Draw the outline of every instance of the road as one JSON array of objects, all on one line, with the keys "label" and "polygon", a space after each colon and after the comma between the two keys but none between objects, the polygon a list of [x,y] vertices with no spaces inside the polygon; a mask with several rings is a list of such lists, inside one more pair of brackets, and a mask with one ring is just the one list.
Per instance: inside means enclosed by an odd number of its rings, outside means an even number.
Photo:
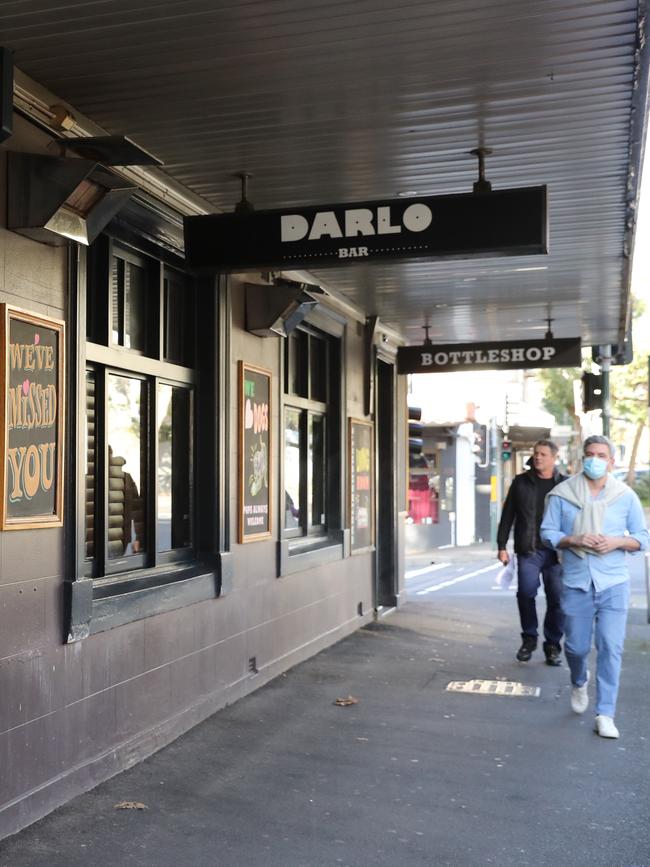
[{"label": "road", "polygon": [[[407,559],[405,576],[408,601],[421,601],[436,594],[481,596],[495,593],[505,596],[516,594],[516,579],[508,588],[499,581],[501,566],[492,552],[483,545],[473,547],[436,549],[429,555],[419,555]],[[646,605],[645,559],[643,554],[628,555],[628,565],[630,572],[632,596],[632,607],[642,607]],[[540,593],[543,598],[543,587]]]}]

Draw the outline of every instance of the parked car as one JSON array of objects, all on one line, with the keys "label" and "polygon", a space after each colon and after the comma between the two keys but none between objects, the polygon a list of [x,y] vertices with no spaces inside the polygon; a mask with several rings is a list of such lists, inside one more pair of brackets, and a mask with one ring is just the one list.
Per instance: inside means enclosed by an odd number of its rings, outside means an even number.
[{"label": "parked car", "polygon": [[[639,482],[647,481],[650,477],[650,468],[646,467],[642,467],[640,468],[635,468],[634,475],[635,484]],[[613,476],[621,481],[627,481],[627,477],[629,472],[628,468],[615,468],[612,473]]]},{"label": "parked car", "polygon": [[[647,466],[634,469],[634,482],[631,486],[640,498],[642,503],[646,507],[650,507],[650,470]],[[628,470],[625,468],[618,468],[613,471],[613,476],[627,484]]]}]

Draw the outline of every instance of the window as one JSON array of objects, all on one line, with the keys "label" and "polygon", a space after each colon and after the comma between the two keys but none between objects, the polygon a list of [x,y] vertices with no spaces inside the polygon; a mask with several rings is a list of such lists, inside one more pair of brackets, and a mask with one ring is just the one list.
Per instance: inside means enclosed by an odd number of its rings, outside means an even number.
[{"label": "window", "polygon": [[120,256],[114,254],[112,258],[111,281],[111,343],[130,349],[141,351],[145,350],[145,309],[147,276],[145,263],[141,260],[124,254]]},{"label": "window", "polygon": [[143,256],[104,237],[89,249],[87,287],[85,470],[85,574],[99,582],[125,574],[149,574],[158,567],[190,560],[194,552],[194,390],[197,378],[195,356],[197,340],[195,290],[187,276],[150,257]]},{"label": "window", "polygon": [[283,534],[286,539],[305,539],[309,541],[328,536],[331,530],[339,524],[338,499],[339,488],[337,467],[338,457],[338,427],[340,418],[338,392],[339,341],[321,332],[302,326],[290,335],[285,342],[284,457],[284,511]]},{"label": "window", "polygon": [[194,294],[188,291],[187,280],[183,275],[168,271],[164,274],[164,301],[163,305],[164,323],[164,342],[163,353],[165,360],[192,367],[196,336]]},{"label": "window", "polygon": [[192,543],[191,508],[192,498],[192,438],[191,434],[192,394],[188,389],[162,383],[158,387],[158,421],[157,425],[158,449],[157,482],[157,543],[159,552],[171,551],[190,547]]}]

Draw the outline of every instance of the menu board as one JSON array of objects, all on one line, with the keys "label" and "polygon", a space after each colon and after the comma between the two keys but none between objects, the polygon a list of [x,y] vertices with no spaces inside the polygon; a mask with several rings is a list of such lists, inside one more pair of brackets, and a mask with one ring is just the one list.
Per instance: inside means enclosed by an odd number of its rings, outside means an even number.
[{"label": "menu board", "polygon": [[1,305],[0,322],[2,354],[4,366],[2,407],[4,411],[0,431],[3,442],[2,499],[0,507],[0,526],[3,530],[58,526],[63,524],[62,503],[63,422],[64,415],[63,394],[64,322],[29,313],[7,305]]},{"label": "menu board", "polygon": [[249,542],[269,537],[271,533],[271,480],[270,462],[271,450],[270,431],[272,375],[270,371],[240,361],[239,366],[239,490],[239,542]]},{"label": "menu board", "polygon": [[372,423],[351,418],[349,418],[349,515],[351,539],[351,552],[371,548],[374,543],[374,464],[373,427]]}]

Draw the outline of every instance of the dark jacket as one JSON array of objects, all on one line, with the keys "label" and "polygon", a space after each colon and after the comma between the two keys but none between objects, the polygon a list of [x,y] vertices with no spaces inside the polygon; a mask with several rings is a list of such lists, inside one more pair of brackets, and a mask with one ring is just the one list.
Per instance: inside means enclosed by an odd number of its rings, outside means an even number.
[{"label": "dark jacket", "polygon": [[[506,549],[511,528],[514,521],[514,549],[517,554],[531,553],[543,546],[539,538],[540,523],[536,518],[536,484],[537,474],[533,468],[523,473],[517,475],[514,479],[507,494],[497,532],[497,546],[500,551]],[[553,476],[554,487],[568,477],[555,468]]]}]

